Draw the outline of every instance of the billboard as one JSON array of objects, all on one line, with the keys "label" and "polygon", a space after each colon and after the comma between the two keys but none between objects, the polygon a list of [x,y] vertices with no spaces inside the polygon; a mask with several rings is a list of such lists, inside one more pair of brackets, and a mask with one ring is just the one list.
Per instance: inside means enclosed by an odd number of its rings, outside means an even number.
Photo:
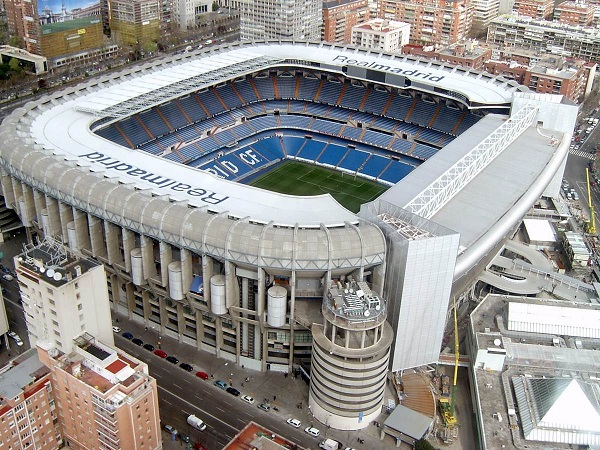
[{"label": "billboard", "polygon": [[46,35],[52,33],[77,29],[81,32],[85,32],[85,28],[90,25],[101,23],[100,10],[100,4],[99,0],[38,0],[37,9],[42,35]]}]

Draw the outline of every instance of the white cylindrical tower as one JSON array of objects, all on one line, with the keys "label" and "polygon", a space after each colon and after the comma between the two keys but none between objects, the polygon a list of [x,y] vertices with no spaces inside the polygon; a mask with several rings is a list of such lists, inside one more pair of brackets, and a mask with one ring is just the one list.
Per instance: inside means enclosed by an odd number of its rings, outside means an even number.
[{"label": "white cylindrical tower", "polygon": [[169,293],[170,297],[174,300],[183,300],[184,296],[183,291],[182,275],[181,262],[177,261],[173,261],[168,266],[169,288]]},{"label": "white cylindrical tower", "polygon": [[268,289],[268,310],[267,321],[270,326],[275,327],[281,327],[286,324],[287,302],[287,290],[281,286],[273,286]]},{"label": "white cylindrical tower", "polygon": [[78,245],[77,235],[75,223],[74,221],[71,221],[67,223],[67,239],[69,248],[73,250],[77,251],[79,250]]},{"label": "white cylindrical tower", "polygon": [[225,289],[225,275],[213,275],[210,280],[211,308],[212,313],[219,315],[226,314],[227,312]]},{"label": "white cylindrical tower", "polygon": [[147,282],[144,277],[142,252],[140,248],[135,248],[131,250],[131,265],[132,281],[134,284],[139,286],[147,284]]}]

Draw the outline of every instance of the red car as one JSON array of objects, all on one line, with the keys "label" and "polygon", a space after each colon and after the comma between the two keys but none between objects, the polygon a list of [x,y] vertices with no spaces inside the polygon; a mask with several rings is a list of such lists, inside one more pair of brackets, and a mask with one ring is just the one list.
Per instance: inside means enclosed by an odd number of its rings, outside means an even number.
[{"label": "red car", "polygon": [[209,377],[207,373],[200,371],[196,373],[196,376],[204,380],[207,380]]},{"label": "red car", "polygon": [[166,352],[160,349],[158,349],[154,351],[154,354],[162,358],[166,358],[168,356]]},{"label": "red car", "polygon": [[194,445],[194,449],[197,450],[207,450],[206,447],[204,447],[201,443],[197,442]]}]

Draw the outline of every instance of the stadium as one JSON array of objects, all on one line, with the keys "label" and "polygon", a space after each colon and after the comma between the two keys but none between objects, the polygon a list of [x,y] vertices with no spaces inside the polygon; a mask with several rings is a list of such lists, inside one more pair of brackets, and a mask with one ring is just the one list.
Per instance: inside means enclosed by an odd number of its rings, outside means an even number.
[{"label": "stadium", "polygon": [[[266,42],[231,44],[165,58],[95,78],[25,105],[12,113],[0,127],[1,192],[32,235],[51,236],[105,265],[113,309],[158,331],[254,370],[297,371],[310,379],[309,402],[314,417],[339,430],[366,427],[381,411],[388,372],[438,362],[451,298],[467,301],[475,281],[540,196],[554,196],[558,191],[578,108],[560,96],[534,94],[509,79],[420,59],[322,43]],[[38,339],[53,341],[53,336],[30,336],[33,346]]]}]

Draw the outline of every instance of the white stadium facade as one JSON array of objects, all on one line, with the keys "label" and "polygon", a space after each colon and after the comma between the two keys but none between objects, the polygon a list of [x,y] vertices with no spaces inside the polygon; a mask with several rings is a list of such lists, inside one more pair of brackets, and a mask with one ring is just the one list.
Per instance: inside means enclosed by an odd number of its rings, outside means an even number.
[{"label": "white stadium facade", "polygon": [[[484,269],[538,198],[557,194],[578,107],[559,96],[535,94],[509,80],[436,62],[327,44],[296,42],[235,43],[161,59],[95,78],[31,102],[13,112],[0,127],[1,194],[33,235],[58,237],[71,248],[105,264],[113,309],[179,340],[255,370],[291,371],[300,368],[310,372],[309,402],[315,418],[337,429],[365,428],[380,412],[388,372],[438,361],[451,298],[463,301]],[[298,160],[376,181],[389,187],[382,195],[363,204],[358,213],[349,212],[328,194],[300,198],[250,187],[243,181],[278,166],[283,160]]]}]

